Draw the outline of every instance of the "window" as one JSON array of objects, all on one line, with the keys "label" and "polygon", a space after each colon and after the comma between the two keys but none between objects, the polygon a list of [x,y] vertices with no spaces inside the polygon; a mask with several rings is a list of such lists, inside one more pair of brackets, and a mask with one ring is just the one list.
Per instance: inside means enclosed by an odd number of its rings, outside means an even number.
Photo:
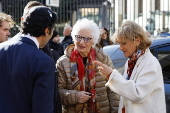
[{"label": "window", "polygon": [[161,65],[164,78],[164,82],[166,83],[170,83],[170,46],[164,46],[164,47],[153,49],[155,50],[151,50],[151,51],[154,55],[155,56],[157,57]]},{"label": "window", "polygon": [[155,0],[155,10],[160,10],[160,0]]}]

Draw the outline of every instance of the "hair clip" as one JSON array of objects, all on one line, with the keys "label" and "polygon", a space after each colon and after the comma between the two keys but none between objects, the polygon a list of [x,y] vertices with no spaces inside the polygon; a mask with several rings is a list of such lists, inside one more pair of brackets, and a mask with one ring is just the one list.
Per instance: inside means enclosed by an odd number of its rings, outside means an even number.
[{"label": "hair clip", "polygon": [[52,17],[52,13],[48,10],[50,17]]}]

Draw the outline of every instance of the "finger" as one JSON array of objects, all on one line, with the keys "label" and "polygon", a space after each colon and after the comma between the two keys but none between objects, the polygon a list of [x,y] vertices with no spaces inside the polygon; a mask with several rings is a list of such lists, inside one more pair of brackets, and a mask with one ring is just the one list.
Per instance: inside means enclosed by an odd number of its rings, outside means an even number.
[{"label": "finger", "polygon": [[90,100],[88,99],[92,97],[88,95],[86,96],[82,99],[88,100]]},{"label": "finger", "polygon": [[80,103],[84,103],[90,99],[91,98],[81,98],[83,99],[78,99],[79,104]]},{"label": "finger", "polygon": [[80,98],[91,97],[89,95],[92,93],[86,92],[82,91],[84,92],[80,92],[78,96],[78,98]]},{"label": "finger", "polygon": [[94,63],[99,65],[98,68],[100,71],[103,70],[109,70],[107,69],[111,68],[106,65],[98,61],[94,61]]},{"label": "finger", "polygon": [[86,92],[84,92],[84,94],[89,95],[92,93]]},{"label": "finger", "polygon": [[99,71],[102,71],[103,69],[103,67],[101,66],[99,66],[97,67]]},{"label": "finger", "polygon": [[84,98],[91,98],[91,95],[85,95]]},{"label": "finger", "polygon": [[94,63],[98,65],[103,67],[104,65],[100,62],[95,60]]}]

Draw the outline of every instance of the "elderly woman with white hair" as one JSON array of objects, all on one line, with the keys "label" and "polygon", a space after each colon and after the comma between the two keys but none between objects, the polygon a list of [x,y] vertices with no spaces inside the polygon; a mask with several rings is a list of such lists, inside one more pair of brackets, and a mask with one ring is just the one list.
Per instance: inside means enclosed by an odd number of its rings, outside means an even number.
[{"label": "elderly woman with white hair", "polygon": [[105,87],[106,81],[107,83],[107,78],[101,75],[96,68],[95,64],[92,62],[95,60],[99,61],[105,64],[111,68],[113,68],[113,65],[111,60],[109,56],[104,53],[103,54],[102,48],[98,48],[96,45],[98,39],[100,34],[99,27],[91,20],[84,18],[85,19],[78,20],[74,26],[71,34],[74,42],[74,44],[68,46],[65,51],[64,55],[58,59],[56,66],[59,72],[58,83],[61,100],[63,107],[63,113],[117,113],[118,106],[119,100],[119,96],[112,92],[109,88]]}]

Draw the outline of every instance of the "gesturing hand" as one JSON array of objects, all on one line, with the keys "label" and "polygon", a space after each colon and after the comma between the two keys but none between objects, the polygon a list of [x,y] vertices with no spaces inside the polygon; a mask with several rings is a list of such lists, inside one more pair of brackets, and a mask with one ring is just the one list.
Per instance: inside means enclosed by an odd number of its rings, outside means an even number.
[{"label": "gesturing hand", "polygon": [[80,103],[84,103],[90,99],[92,97],[88,95],[92,94],[91,93],[83,91],[79,91],[78,94],[78,102]]},{"label": "gesturing hand", "polygon": [[113,70],[113,69],[104,64],[102,64],[102,63],[98,61],[94,61],[94,63],[98,65],[98,69],[100,73],[108,79]]}]

